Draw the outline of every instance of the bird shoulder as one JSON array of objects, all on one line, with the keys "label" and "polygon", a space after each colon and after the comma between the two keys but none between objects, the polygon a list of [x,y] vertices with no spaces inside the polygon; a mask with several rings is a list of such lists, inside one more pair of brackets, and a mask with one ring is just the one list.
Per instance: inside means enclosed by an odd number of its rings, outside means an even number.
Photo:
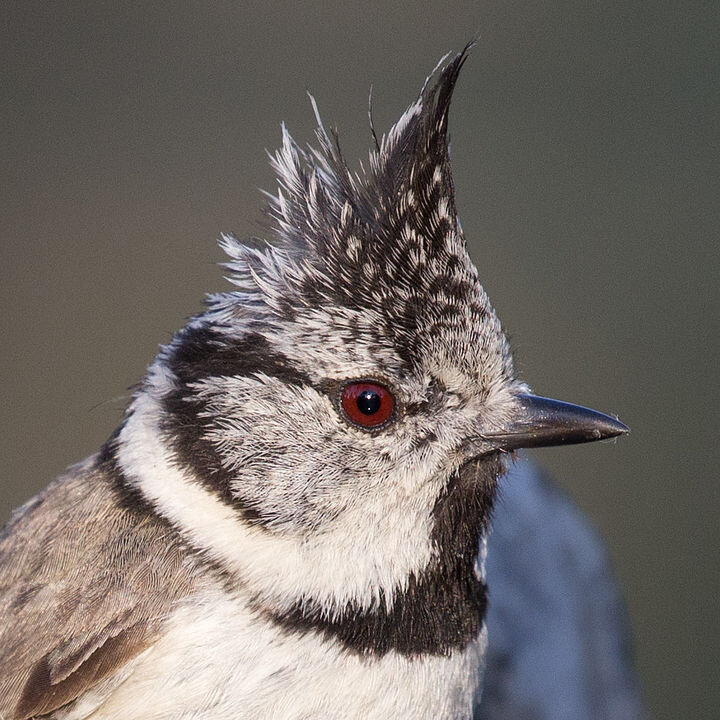
[{"label": "bird shoulder", "polygon": [[156,640],[175,605],[193,591],[195,577],[192,557],[175,531],[124,489],[111,464],[96,457],[73,467],[15,513],[0,536],[0,717],[17,720],[46,715],[69,705],[93,689],[112,689],[111,679]]}]

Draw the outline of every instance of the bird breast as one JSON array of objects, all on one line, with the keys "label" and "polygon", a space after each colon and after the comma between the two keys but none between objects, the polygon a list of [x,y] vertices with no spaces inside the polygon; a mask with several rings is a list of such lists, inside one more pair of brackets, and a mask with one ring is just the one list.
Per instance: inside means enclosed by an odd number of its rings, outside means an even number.
[{"label": "bird breast", "polygon": [[287,720],[338,718],[365,720],[398,718],[435,720],[439,717],[458,720],[471,717],[473,698],[480,680],[478,669],[486,642],[485,633],[461,651],[445,656],[406,657],[392,652],[378,658],[354,654],[315,633],[293,634],[261,618],[240,599],[218,585],[189,598],[173,615],[162,638],[140,658],[132,674],[90,719],[95,720],[125,720],[129,717],[162,717],[222,720],[265,717]]}]

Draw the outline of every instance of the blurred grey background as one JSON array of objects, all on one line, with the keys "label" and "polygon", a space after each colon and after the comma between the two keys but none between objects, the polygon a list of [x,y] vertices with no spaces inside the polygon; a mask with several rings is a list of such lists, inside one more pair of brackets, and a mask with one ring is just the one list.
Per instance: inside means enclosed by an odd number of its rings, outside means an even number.
[{"label": "blurred grey background", "polygon": [[376,127],[385,131],[409,103],[441,55],[481,35],[460,80],[451,119],[452,148],[460,214],[481,278],[511,336],[522,375],[536,391],[619,414],[634,433],[616,443],[535,452],[604,533],[627,598],[645,696],[656,719],[716,718],[720,704],[720,609],[717,361],[719,340],[718,162],[720,94],[720,4],[709,2],[671,2],[486,0],[482,2],[209,2],[139,3],[96,1],[62,3],[4,2],[1,15],[0,224],[0,521],[66,466],[95,451],[117,423],[132,384],[139,380],[158,347],[200,306],[204,292],[225,288],[214,239],[225,229],[243,236],[260,233],[260,187],[275,189],[264,151],[278,146],[282,119],[300,141],[312,138],[313,119],[305,90],[313,91],[327,124],[339,126],[347,158],[365,158],[369,141],[366,98],[373,84]]}]

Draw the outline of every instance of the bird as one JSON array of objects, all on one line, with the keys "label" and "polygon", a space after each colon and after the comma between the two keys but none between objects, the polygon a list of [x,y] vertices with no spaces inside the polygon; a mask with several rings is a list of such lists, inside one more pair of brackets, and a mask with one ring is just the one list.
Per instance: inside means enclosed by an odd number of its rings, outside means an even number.
[{"label": "bird", "polygon": [[301,147],[283,126],[281,147],[271,158],[279,188],[267,197],[268,242],[221,235],[231,289],[207,295],[205,309],[177,332],[149,366],[118,427],[98,453],[64,472],[13,514],[0,535],[0,713],[3,720],[133,720],[397,718],[460,720],[471,717],[481,687],[487,641],[486,542],[498,486],[520,448],[587,442],[624,435],[629,429],[614,416],[534,394],[515,371],[509,343],[470,257],[457,215],[449,152],[448,117],[453,91],[470,46],[441,60],[399,120],[379,139],[371,122],[373,144],[367,164],[353,172],[343,158],[336,130],[326,130],[316,109],[316,143]]}]

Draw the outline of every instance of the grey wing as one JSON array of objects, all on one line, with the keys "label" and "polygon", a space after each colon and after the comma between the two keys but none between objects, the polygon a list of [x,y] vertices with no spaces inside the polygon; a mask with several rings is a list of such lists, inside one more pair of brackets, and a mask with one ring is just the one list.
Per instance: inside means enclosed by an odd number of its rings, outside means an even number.
[{"label": "grey wing", "polygon": [[633,666],[631,644],[624,608],[603,543],[578,508],[535,465],[521,460],[504,479],[489,541],[486,570],[489,595],[487,663],[482,698],[476,713],[477,720],[576,720],[581,717],[596,720],[637,720],[646,716]]},{"label": "grey wing", "polygon": [[50,714],[84,696],[89,690],[109,692],[115,684],[125,678],[130,662],[155,641],[174,603],[191,591],[192,576],[187,557],[174,532],[154,516],[123,504],[114,489],[112,476],[92,459],[70,470],[15,513],[0,535],[0,717],[10,720],[21,720]]}]

